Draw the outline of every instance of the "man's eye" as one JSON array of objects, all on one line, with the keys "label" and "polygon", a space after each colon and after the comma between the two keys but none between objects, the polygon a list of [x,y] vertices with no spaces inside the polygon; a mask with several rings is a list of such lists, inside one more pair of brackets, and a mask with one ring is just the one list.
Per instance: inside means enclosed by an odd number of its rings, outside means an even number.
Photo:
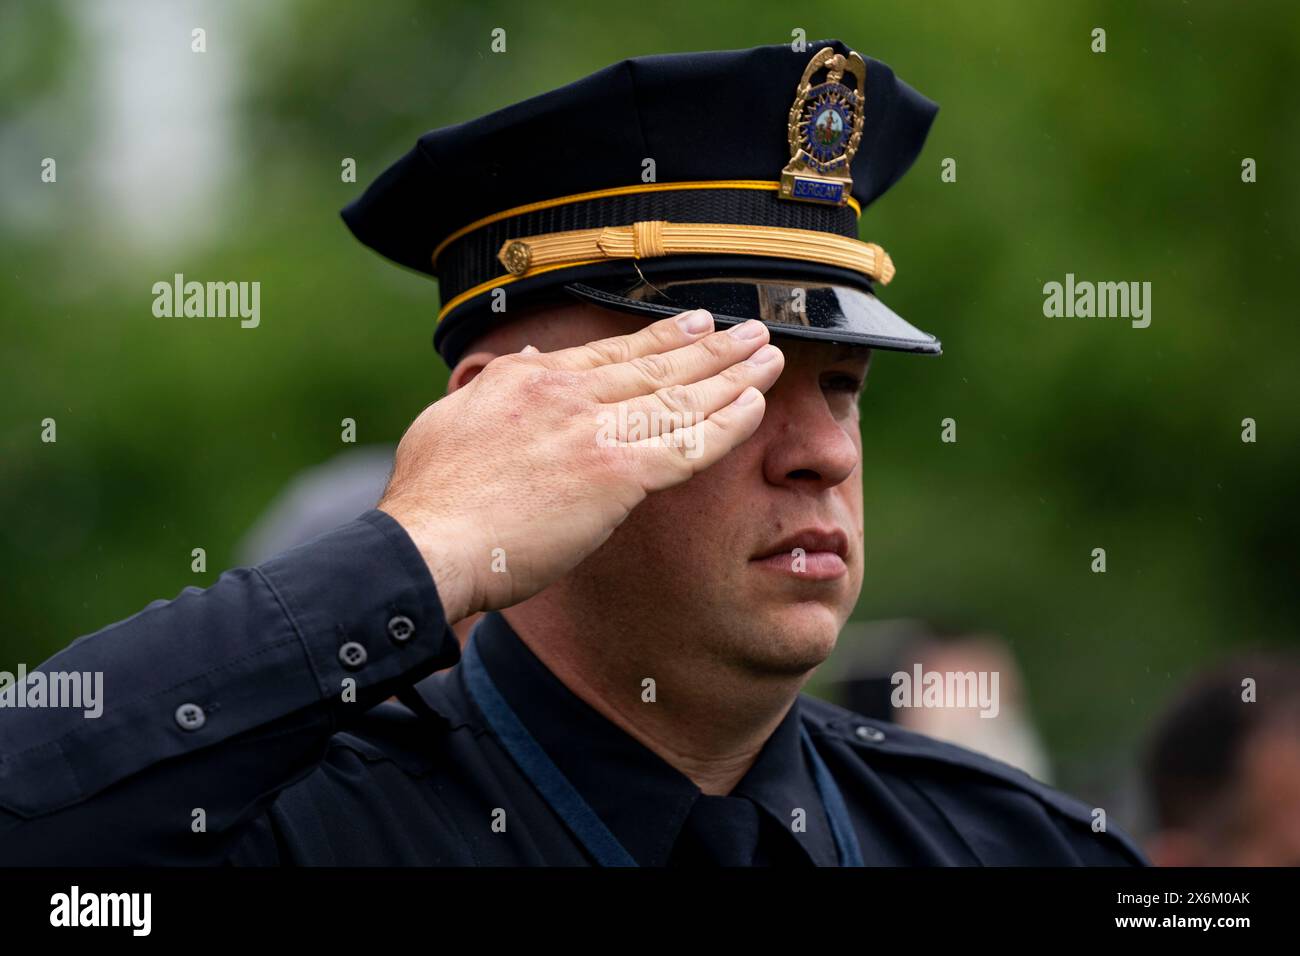
[{"label": "man's eye", "polygon": [[844,374],[834,374],[823,377],[822,386],[827,391],[845,392],[856,394],[860,391],[863,385],[863,379],[855,376]]}]

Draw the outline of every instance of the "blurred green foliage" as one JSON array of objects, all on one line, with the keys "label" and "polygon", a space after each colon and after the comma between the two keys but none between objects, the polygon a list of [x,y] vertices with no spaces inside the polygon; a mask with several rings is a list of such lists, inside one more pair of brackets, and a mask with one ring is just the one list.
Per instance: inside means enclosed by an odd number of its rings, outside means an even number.
[{"label": "blurred green foliage", "polygon": [[[223,188],[203,207],[203,239],[157,249],[137,244],[110,214],[90,174],[102,163],[93,65],[105,46],[76,3],[10,5],[2,31],[6,209],[43,189],[39,217],[6,221],[0,236],[3,324],[0,492],[3,508],[0,664],[37,663],[68,642],[189,585],[207,585],[231,562],[235,543],[291,475],[340,452],[340,419],[356,418],[361,443],[391,441],[443,387],[446,373],[431,347],[436,285],[387,264],[351,239],[336,212],[426,129],[470,119],[633,55],[787,42],[796,27],[813,39],[835,36],[888,64],[943,108],[914,171],[862,218],[863,237],[883,243],[900,268],[886,300],[946,345],[938,360],[880,353],[863,403],[868,571],[857,615],[956,618],[1006,635],[1024,664],[1033,708],[1056,755],[1112,754],[1124,748],[1188,671],[1241,643],[1296,640],[1300,331],[1292,288],[1300,225],[1300,127],[1293,115],[1300,74],[1300,9],[1292,3],[873,3],[681,2],[612,4],[315,0],[194,5],[166,41],[189,46],[188,23],[208,27],[209,58],[224,58],[239,90]],[[150,286],[175,274],[262,282],[262,326],[250,332],[229,321],[155,319]],[[1080,279],[1152,282],[1153,324],[1139,331],[1122,320],[1044,318],[1042,285],[1070,272]],[[40,159],[59,156],[58,187],[39,182]],[[490,30],[508,29],[508,53],[489,53]],[[358,184],[340,182],[342,157],[358,159]],[[207,548],[208,574],[190,572],[191,548]],[[940,443],[940,420],[957,419],[958,443]],[[1108,573],[1090,573],[1092,548],[1107,549]],[[57,444],[38,440],[44,417],[58,420]],[[1242,418],[1258,420],[1258,443],[1240,441]],[[1107,29],[1107,53],[1090,52],[1090,30]],[[1258,160],[1258,183],[1241,182],[1241,160]],[[942,158],[957,159],[957,182],[940,182]]]}]

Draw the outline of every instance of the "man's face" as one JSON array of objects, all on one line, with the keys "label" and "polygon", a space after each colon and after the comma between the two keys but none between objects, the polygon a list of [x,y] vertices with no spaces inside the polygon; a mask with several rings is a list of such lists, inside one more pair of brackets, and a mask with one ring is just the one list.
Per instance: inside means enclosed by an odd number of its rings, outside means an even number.
[{"label": "man's face", "polygon": [[[871,355],[867,349],[774,336],[785,357],[785,370],[766,396],[767,410],[756,434],[716,464],[673,489],[650,495],[597,551],[551,589],[570,617],[602,621],[602,629],[672,643],[684,653],[709,655],[750,674],[803,674],[826,659],[859,594],[863,567],[863,513],[858,399]],[[635,317],[594,309],[530,328],[523,338],[545,350],[629,332],[645,323]]]},{"label": "man's face", "polygon": [[756,434],[717,463],[678,487],[648,497],[583,568],[607,584],[604,594],[614,594],[618,581],[633,581],[638,598],[654,603],[644,611],[680,621],[696,640],[745,668],[800,674],[827,658],[860,593],[863,562],[863,515],[858,397],[867,372],[869,352],[802,340],[775,338],[787,361],[780,378],[767,394],[767,411]]}]

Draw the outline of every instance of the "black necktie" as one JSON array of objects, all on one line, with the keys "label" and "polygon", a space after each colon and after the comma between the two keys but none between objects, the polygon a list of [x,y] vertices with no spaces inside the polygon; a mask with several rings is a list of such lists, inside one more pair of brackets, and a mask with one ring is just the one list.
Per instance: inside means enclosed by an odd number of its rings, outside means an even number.
[{"label": "black necktie", "polygon": [[750,866],[756,864],[760,827],[759,808],[746,797],[701,795],[695,800],[673,851],[673,866]]}]

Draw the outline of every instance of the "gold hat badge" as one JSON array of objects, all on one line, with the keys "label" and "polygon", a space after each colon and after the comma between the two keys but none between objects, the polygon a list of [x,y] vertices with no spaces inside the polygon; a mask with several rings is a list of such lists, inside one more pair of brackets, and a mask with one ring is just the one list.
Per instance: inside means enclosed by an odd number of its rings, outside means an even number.
[{"label": "gold hat badge", "polygon": [[[791,159],[782,171],[780,194],[781,198],[844,206],[852,188],[850,165],[860,142],[863,127],[866,90],[866,64],[859,54],[851,51],[847,57],[826,46],[817,52],[804,70],[789,116],[788,131]],[[813,77],[821,70],[827,70],[826,80],[813,86]],[[844,84],[846,74],[856,80],[856,90]]]}]

